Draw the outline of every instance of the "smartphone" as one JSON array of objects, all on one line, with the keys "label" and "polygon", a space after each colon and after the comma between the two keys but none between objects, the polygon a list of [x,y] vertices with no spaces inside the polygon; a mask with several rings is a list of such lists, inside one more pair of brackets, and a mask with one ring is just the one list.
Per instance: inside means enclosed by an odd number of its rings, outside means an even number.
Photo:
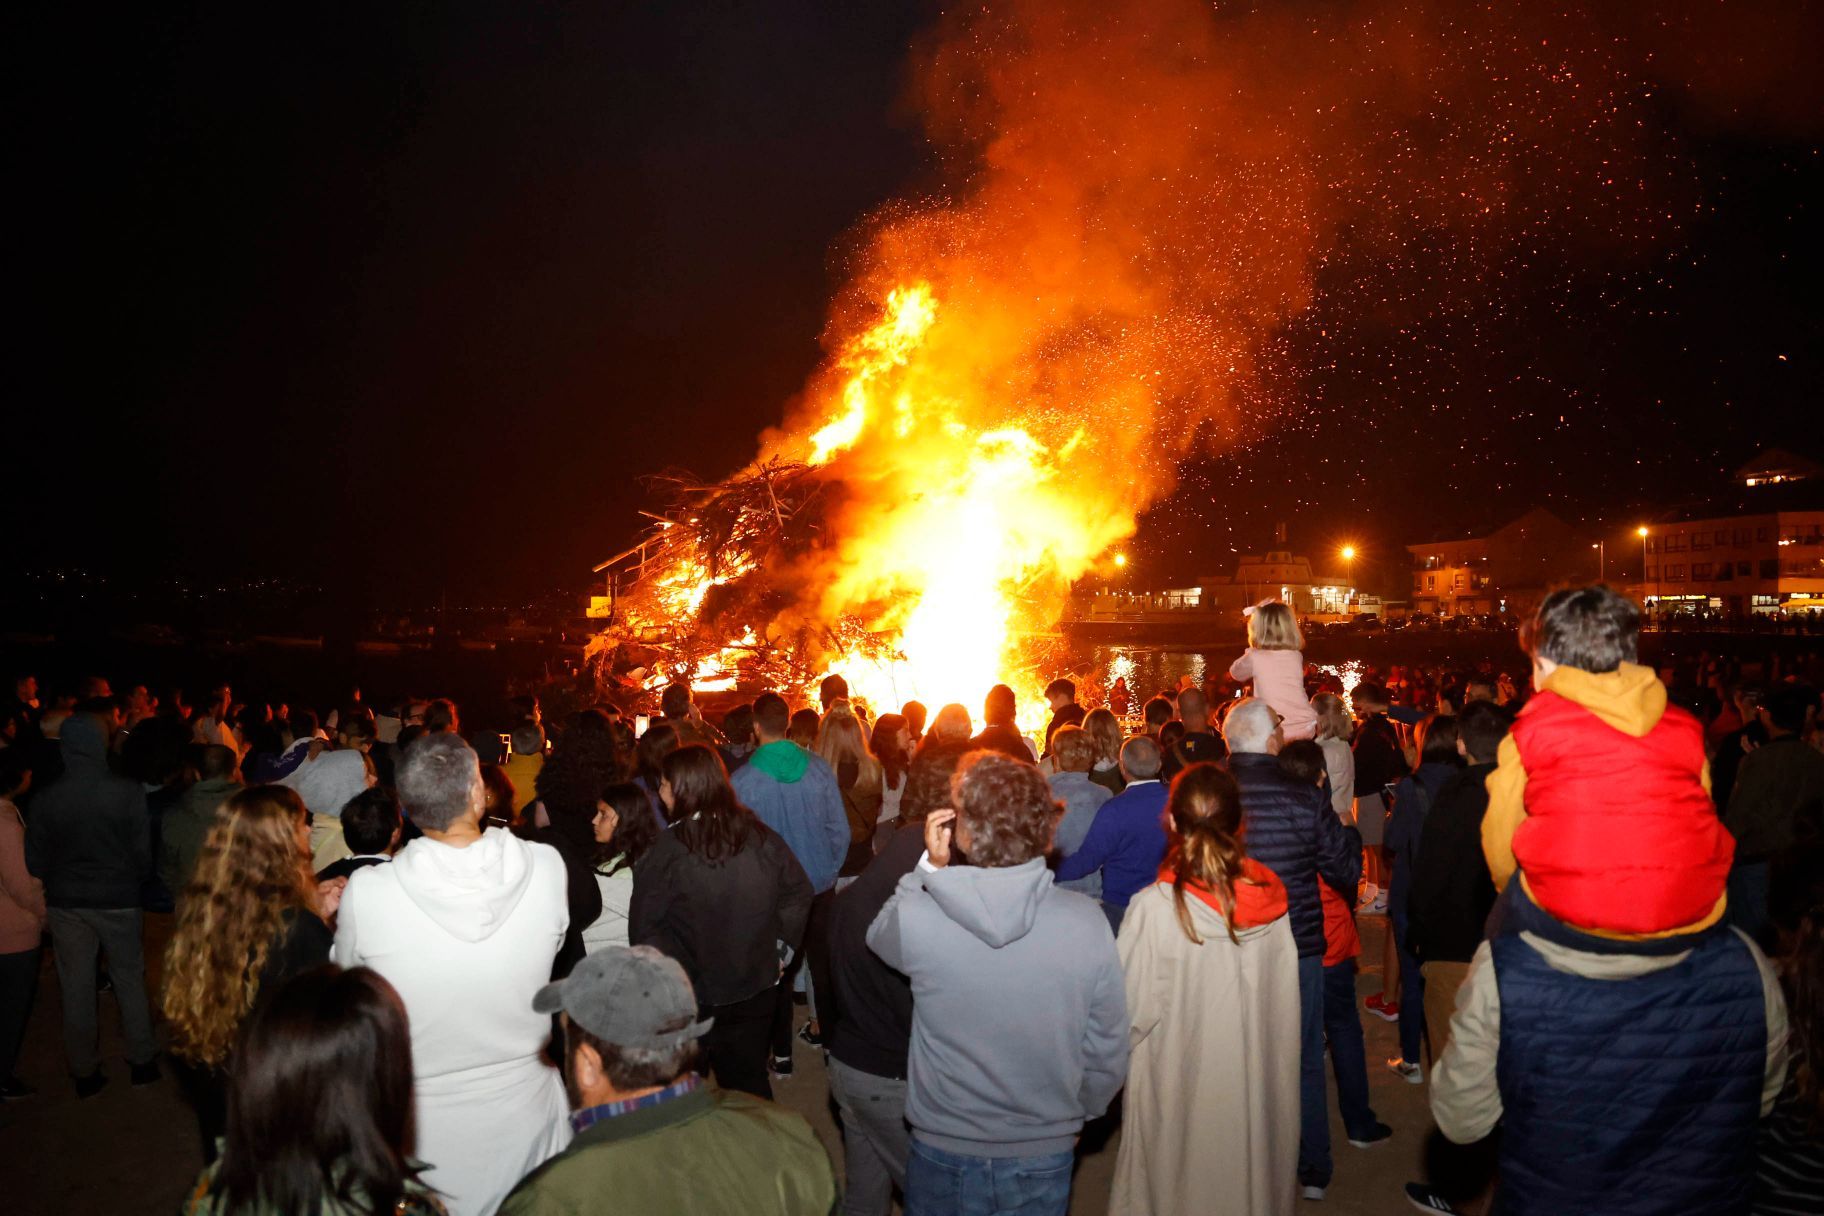
[{"label": "smartphone", "polygon": [[648,729],[650,722],[650,716],[645,714],[635,715],[634,726],[636,736],[643,736]]}]

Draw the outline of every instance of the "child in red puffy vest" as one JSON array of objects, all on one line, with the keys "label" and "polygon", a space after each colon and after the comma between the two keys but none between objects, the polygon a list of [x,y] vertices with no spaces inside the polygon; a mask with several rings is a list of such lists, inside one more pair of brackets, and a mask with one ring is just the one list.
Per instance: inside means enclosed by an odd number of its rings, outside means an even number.
[{"label": "child in red puffy vest", "polygon": [[1488,777],[1489,808],[1482,825],[1483,848],[1496,886],[1504,888],[1518,868],[1527,895],[1546,912],[1575,928],[1621,937],[1653,937],[1700,931],[1721,919],[1734,843],[1712,803],[1702,726],[1691,714],[1667,703],[1666,689],[1651,669],[1637,665],[1639,612],[1631,601],[1602,585],[1556,591],[1544,600],[1522,639],[1533,658],[1535,693],[1500,746],[1497,770]]}]

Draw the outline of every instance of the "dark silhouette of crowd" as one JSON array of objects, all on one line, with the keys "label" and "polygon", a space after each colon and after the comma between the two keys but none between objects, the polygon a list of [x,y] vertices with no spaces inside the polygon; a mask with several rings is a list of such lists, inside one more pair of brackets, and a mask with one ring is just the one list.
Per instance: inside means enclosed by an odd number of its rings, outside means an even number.
[{"label": "dark silhouette of crowd", "polygon": [[[1816,670],[1698,653],[1651,669],[1638,662],[1639,611],[1606,586],[1552,592],[1527,624],[1513,665],[1364,667],[1350,684],[1305,661],[1297,619],[1276,601],[1249,610],[1249,647],[1231,668],[1151,693],[1120,678],[1087,706],[1063,676],[1032,706],[984,672],[980,730],[967,706],[871,706],[834,673],[816,687],[719,698],[709,713],[680,681],[637,703],[599,703],[547,720],[531,698],[472,734],[452,701],[249,706],[224,684],[191,699],[91,680],[52,699],[28,676],[12,685],[0,755],[0,1069],[6,1101],[35,1100],[14,1071],[47,946],[58,978],[65,1064],[76,1095],[93,1101],[111,1084],[97,1026],[102,1000],[118,1004],[129,1085],[180,1085],[207,1164],[185,1203],[189,1214],[474,1216],[609,1212],[937,1214],[1065,1213],[1083,1143],[1118,1135],[1110,1212],[1288,1214],[1398,1134],[1372,1109],[1363,1014],[1398,1023],[1391,1075],[1426,1090],[1436,1127],[1408,1151],[1424,1169],[1394,1201],[1428,1212],[1789,1213],[1824,1211],[1824,751]],[[809,1052],[821,1055],[843,1142],[839,1171],[804,1119],[771,1101]],[[1362,928],[1385,927],[1380,990],[1358,999]],[[147,990],[147,914],[170,918],[156,990]],[[1345,1141],[1332,1145],[1327,1070],[1333,1076]]]}]

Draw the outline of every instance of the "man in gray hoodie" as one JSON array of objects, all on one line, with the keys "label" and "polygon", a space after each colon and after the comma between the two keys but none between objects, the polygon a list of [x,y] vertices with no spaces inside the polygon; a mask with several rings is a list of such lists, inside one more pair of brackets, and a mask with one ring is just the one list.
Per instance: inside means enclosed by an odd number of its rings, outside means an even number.
[{"label": "man in gray hoodie", "polygon": [[1128,1023],[1122,972],[1109,926],[1095,900],[1055,886],[1045,862],[1057,806],[1043,775],[1031,765],[993,752],[967,756],[951,784],[953,810],[934,811],[926,820],[926,853],[868,929],[868,946],[911,980],[914,1002],[906,1116],[914,1134],[904,1194],[906,1216],[986,1216],[996,1212],[1064,1213],[1068,1207],[1074,1146],[1085,1121],[1101,1115],[1124,1081],[1128,1062]]}]

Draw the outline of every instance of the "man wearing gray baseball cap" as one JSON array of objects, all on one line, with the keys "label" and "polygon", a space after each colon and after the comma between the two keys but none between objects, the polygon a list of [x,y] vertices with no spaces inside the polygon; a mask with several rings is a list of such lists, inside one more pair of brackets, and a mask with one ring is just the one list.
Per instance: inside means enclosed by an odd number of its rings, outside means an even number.
[{"label": "man wearing gray baseball cap", "polygon": [[568,1148],[526,1177],[501,1205],[502,1216],[678,1211],[709,1216],[822,1216],[835,1210],[837,1191],[829,1159],[805,1120],[757,1096],[714,1088],[694,1071],[701,1056],[698,1044],[713,1019],[698,1020],[696,998],[681,964],[650,946],[604,948],[580,961],[567,978],[544,986],[531,1002],[537,1013],[563,1013],[566,1082],[576,1136]]}]

